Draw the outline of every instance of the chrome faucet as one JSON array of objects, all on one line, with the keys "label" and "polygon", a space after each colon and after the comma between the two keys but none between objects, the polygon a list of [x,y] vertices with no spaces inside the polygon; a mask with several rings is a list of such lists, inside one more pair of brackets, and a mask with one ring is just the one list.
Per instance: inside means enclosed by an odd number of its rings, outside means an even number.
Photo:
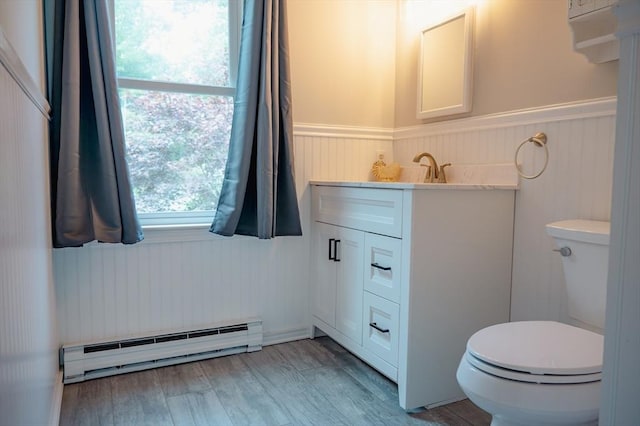
[{"label": "chrome faucet", "polygon": [[438,165],[434,157],[430,153],[424,152],[417,155],[413,158],[413,162],[420,163],[422,158],[427,157],[429,161],[430,165],[423,164],[419,164],[422,166],[427,167],[427,172],[425,176],[424,183],[433,183],[434,181],[438,183],[447,183],[444,168],[451,165],[451,163],[442,164],[438,169]]}]

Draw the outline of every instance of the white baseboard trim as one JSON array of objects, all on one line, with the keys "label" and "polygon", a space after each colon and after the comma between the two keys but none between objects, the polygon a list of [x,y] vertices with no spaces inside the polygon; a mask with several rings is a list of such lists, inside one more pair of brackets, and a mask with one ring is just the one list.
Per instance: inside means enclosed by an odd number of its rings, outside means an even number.
[{"label": "white baseboard trim", "polygon": [[63,380],[63,372],[61,368],[56,375],[55,379],[53,392],[52,397],[51,410],[49,418],[49,426],[58,426],[59,424],[61,409],[63,394],[64,387]]},{"label": "white baseboard trim", "polygon": [[283,343],[310,338],[310,333],[308,327],[302,327],[304,328],[299,328],[274,332],[265,332],[263,336],[263,346],[273,345]]}]

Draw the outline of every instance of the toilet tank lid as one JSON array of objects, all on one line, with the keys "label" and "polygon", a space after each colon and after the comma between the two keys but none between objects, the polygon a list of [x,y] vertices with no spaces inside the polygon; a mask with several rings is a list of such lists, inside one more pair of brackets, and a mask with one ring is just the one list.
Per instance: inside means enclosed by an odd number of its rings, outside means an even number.
[{"label": "toilet tank lid", "polygon": [[575,220],[566,220],[554,222],[546,225],[547,233],[553,237],[584,242],[607,245],[609,244],[610,222],[604,221],[584,220],[579,219]]}]

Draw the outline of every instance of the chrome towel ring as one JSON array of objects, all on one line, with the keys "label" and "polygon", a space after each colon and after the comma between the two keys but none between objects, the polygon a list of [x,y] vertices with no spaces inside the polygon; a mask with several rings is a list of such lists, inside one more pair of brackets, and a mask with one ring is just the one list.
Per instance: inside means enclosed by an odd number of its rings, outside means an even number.
[{"label": "chrome towel ring", "polygon": [[[514,161],[518,174],[522,177],[526,179],[534,179],[538,177],[546,170],[548,163],[549,157],[549,153],[547,145],[547,137],[545,133],[539,132],[533,136],[526,139],[519,145],[515,153]],[[518,156],[520,151],[523,146],[531,141],[535,145],[539,147],[543,147],[545,150],[545,157],[544,164],[542,168],[538,173],[531,175],[525,175],[524,173],[518,164]]]}]

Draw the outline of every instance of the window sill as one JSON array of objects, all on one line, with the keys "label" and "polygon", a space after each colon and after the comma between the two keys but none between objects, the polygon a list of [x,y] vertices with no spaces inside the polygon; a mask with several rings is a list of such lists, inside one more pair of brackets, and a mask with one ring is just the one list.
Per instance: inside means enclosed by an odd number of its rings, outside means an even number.
[{"label": "window sill", "polygon": [[203,223],[201,224],[184,224],[162,225],[143,225],[142,228],[144,235],[144,239],[140,244],[168,243],[175,242],[209,241],[213,239],[226,238],[209,232],[210,223]]},{"label": "window sill", "polygon": [[226,237],[209,232],[211,224],[207,224],[153,225],[143,225],[142,228],[144,235],[144,239],[140,242],[135,244],[129,245],[105,243],[101,243],[94,241],[84,244],[84,247],[94,249],[132,247],[137,247],[141,245],[168,243],[197,242],[200,241],[213,241],[227,239],[250,238],[243,236]]}]

